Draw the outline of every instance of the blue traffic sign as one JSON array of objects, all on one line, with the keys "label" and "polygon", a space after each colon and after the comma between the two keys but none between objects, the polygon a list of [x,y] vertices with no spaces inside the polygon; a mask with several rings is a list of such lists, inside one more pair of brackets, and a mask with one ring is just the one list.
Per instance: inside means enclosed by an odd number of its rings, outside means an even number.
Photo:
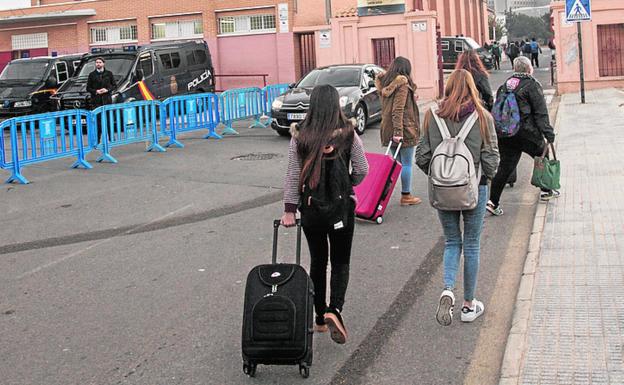
[{"label": "blue traffic sign", "polygon": [[566,16],[566,21],[571,22],[580,21],[591,20],[591,0],[566,0],[566,6],[565,10]]}]

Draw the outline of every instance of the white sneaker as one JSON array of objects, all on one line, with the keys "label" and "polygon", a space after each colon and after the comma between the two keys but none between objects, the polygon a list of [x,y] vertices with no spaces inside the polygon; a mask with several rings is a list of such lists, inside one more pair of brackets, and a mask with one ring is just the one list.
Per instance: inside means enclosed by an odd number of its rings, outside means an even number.
[{"label": "white sneaker", "polygon": [[452,322],[453,313],[453,309],[455,302],[455,298],[453,293],[450,289],[445,289],[442,293],[440,297],[438,307],[436,313],[436,319],[439,324],[443,326],[449,326]]},{"label": "white sneaker", "polygon": [[472,322],[482,315],[484,311],[484,307],[483,303],[473,298],[472,308],[465,306],[462,308],[461,315],[461,322]]}]

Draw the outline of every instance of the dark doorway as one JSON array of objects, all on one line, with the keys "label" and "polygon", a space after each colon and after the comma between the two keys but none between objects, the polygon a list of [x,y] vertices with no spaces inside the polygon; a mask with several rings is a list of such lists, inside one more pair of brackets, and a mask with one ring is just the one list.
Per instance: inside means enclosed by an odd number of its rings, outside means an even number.
[{"label": "dark doorway", "polygon": [[315,36],[314,32],[309,33],[305,33],[299,34],[299,75],[302,77],[311,71],[316,68]]},{"label": "dark doorway", "polygon": [[385,38],[383,39],[373,39],[372,41],[373,45],[374,59],[375,64],[383,68],[387,69],[395,58],[395,49],[394,38]]}]

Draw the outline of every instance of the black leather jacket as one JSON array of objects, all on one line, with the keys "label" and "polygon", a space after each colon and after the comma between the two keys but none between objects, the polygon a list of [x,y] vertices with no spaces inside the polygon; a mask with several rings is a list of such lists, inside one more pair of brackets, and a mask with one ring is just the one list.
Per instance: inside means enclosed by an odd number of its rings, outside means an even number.
[{"label": "black leather jacket", "polygon": [[554,128],[550,125],[548,111],[541,84],[534,78],[527,74],[514,73],[497,91],[497,98],[500,93],[505,91],[505,87],[516,91],[516,98],[520,110],[521,120],[521,125],[517,135],[522,138],[541,146],[545,139],[550,143],[554,142],[555,138]]}]

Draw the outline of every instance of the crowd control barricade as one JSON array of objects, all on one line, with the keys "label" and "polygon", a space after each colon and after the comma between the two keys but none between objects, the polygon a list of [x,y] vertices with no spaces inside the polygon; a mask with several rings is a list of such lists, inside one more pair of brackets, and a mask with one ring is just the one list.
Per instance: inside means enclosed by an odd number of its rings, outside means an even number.
[{"label": "crowd control barricade", "polygon": [[[82,110],[69,110],[57,112],[33,115],[10,119],[0,123],[2,138],[0,142],[2,154],[0,160],[2,168],[11,170],[12,174],[7,183],[17,182],[23,184],[30,183],[21,173],[21,168],[27,165],[68,157],[77,157],[71,168],[82,167],[86,169],[93,168],[85,159],[85,154],[89,152],[91,148],[89,144],[88,133],[89,112]],[[5,131],[8,127],[11,136],[5,138]]]},{"label": "crowd control barricade", "polygon": [[226,126],[221,135],[238,134],[232,127],[233,122],[250,118],[254,118],[255,122],[249,127],[266,127],[259,121],[264,113],[264,104],[263,91],[259,88],[243,88],[227,90],[219,96],[219,103],[222,121]]},{"label": "crowd control barricade", "polygon": [[263,93],[264,101],[264,111],[267,117],[271,117],[272,105],[276,98],[288,91],[290,88],[289,84],[278,84],[272,85],[267,86],[262,89]]},{"label": "crowd control barricade", "polygon": [[[118,162],[110,153],[111,148],[128,144],[142,142],[150,142],[145,151],[152,151],[165,152],[164,148],[158,144],[157,111],[160,105],[159,101],[139,101],[127,103],[106,105],[99,107],[91,112],[92,134],[90,138],[94,147],[101,151],[102,155],[96,161],[116,163]],[[100,139],[97,135],[101,131]]]},{"label": "crowd control barricade", "polygon": [[222,137],[215,132],[215,127],[220,123],[219,99],[217,95],[210,93],[203,93],[171,97],[162,102],[160,109],[160,119],[161,135],[169,136],[169,142],[165,145],[166,147],[175,146],[181,148],[185,146],[177,140],[177,134],[185,132],[207,129],[209,133],[203,138],[207,139],[210,138],[221,139]]}]

